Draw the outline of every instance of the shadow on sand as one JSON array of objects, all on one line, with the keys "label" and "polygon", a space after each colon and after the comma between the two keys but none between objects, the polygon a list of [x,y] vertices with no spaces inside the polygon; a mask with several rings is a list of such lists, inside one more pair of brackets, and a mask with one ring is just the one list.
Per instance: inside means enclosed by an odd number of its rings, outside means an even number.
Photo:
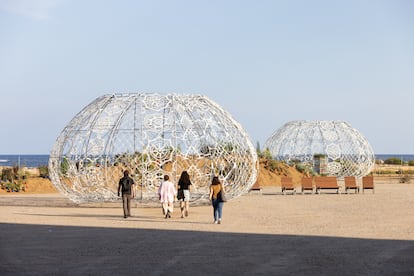
[{"label": "shadow on sand", "polygon": [[353,275],[414,275],[414,241],[305,236],[226,233],[164,230],[85,227],[9,224],[1,223],[0,228],[0,275],[162,275],[209,275],[213,274],[226,275]]}]

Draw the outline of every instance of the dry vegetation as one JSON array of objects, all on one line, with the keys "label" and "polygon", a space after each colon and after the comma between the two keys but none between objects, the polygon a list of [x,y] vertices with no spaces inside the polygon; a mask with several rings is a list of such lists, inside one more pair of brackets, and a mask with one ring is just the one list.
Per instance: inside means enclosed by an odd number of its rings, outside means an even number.
[{"label": "dry vegetation", "polygon": [[[285,163],[279,162],[275,165],[273,164],[269,164],[268,160],[261,158],[259,164],[259,171],[256,183],[262,187],[269,186],[280,186],[282,176],[291,176],[294,183],[300,183],[300,178],[304,176],[304,174],[300,172],[293,167],[286,165]],[[57,191],[49,179],[39,177],[39,173],[38,169],[24,169],[30,177],[29,177],[24,180],[25,191],[20,193],[29,194],[36,194],[57,193]],[[381,164],[383,165],[375,165],[373,172],[373,174],[384,181],[384,177],[388,179],[394,179],[392,182],[398,182],[393,178],[398,178],[398,174],[395,173],[399,171],[408,172],[414,170],[413,166],[407,166],[387,165]],[[2,189],[0,189],[0,194],[11,194]]]}]

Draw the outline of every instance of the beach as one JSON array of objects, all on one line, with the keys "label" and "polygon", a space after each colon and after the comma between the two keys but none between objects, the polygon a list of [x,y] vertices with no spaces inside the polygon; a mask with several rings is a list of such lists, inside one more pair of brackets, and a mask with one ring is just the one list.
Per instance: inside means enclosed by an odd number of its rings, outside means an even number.
[{"label": "beach", "polygon": [[160,275],[173,274],[190,275],[211,273],[249,275],[253,274],[274,275],[330,275],[337,272],[343,275],[405,275],[414,274],[414,184],[377,184],[374,193],[370,190],[357,194],[336,194],[328,191],[321,194],[309,194],[281,195],[279,187],[266,187],[260,192],[252,192],[225,203],[222,225],[213,224],[211,205],[191,207],[189,217],[181,219],[177,207],[172,219],[164,219],[160,207],[146,207],[135,201],[131,218],[123,219],[121,203],[88,203],[76,205],[57,193],[47,194],[15,194],[0,195],[1,249],[0,270],[7,274],[89,274],[93,275],[110,274],[141,274]]}]

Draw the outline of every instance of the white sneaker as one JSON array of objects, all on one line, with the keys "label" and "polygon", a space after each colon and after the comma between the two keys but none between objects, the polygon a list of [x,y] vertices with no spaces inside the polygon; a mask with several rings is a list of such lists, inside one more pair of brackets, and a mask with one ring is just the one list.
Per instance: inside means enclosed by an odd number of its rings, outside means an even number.
[{"label": "white sneaker", "polygon": [[214,221],[214,224],[218,224],[218,221]]},{"label": "white sneaker", "polygon": [[221,224],[221,219],[219,219],[218,224]]}]

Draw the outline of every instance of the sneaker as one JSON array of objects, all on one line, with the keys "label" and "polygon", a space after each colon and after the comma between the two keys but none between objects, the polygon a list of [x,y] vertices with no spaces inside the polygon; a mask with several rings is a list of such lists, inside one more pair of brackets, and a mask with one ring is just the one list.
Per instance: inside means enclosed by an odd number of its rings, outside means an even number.
[{"label": "sneaker", "polygon": [[214,224],[218,224],[218,221],[214,221]]},{"label": "sneaker", "polygon": [[221,224],[221,219],[219,219],[218,222],[218,224]]}]

